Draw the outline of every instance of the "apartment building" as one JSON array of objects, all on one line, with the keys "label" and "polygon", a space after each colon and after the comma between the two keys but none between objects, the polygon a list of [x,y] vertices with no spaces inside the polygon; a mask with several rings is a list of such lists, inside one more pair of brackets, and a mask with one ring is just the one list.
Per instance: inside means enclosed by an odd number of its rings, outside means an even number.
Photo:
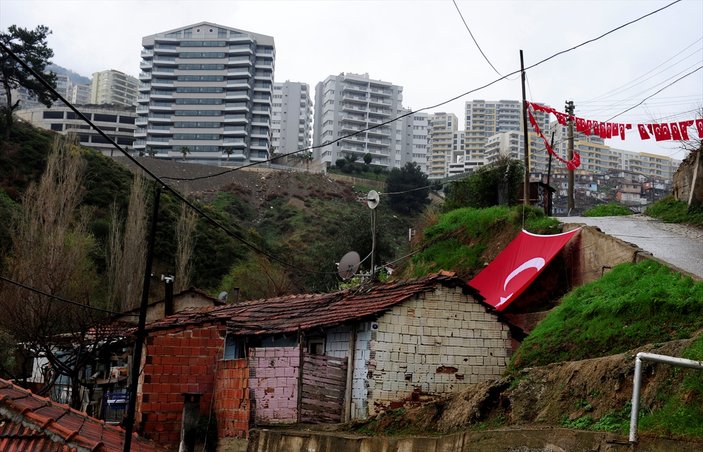
[{"label": "apartment building", "polygon": [[[122,154],[106,139],[95,131],[71,110],[58,102],[48,109],[44,106],[18,110],[16,116],[38,127],[64,134],[73,133],[77,135],[81,145],[97,150],[109,156]],[[79,108],[84,115],[116,142],[127,150],[133,148],[136,115],[134,107],[130,107],[107,105],[86,105]]]},{"label": "apartment building", "polygon": [[[386,81],[371,79],[368,74],[342,73],[338,75],[332,75],[316,85],[314,112],[313,142],[316,146],[331,142],[339,138],[347,136],[338,142],[315,150],[313,159],[327,166],[334,165],[338,159],[349,156],[361,161],[367,153],[371,155],[373,165],[386,169],[393,169],[399,160],[397,154],[401,152],[402,140],[402,121],[397,121],[383,126],[379,125],[402,114],[402,94],[403,88]],[[377,126],[370,130],[365,130]]]},{"label": "apartment building", "polygon": [[403,167],[406,163],[411,162],[417,164],[420,169],[423,173],[427,173],[428,149],[429,114],[421,112],[409,114],[412,110],[408,109],[402,112],[403,115],[408,114],[402,120],[402,136],[401,151],[398,156],[395,167]]},{"label": "apartment building", "polygon": [[636,152],[611,148],[612,152],[621,153],[623,162],[622,169],[643,174],[650,177],[655,177],[663,180],[670,184],[673,179],[673,176],[682,162],[667,156],[660,155],[642,152]]},{"label": "apartment building", "polygon": [[429,120],[428,143],[429,147],[428,154],[428,178],[433,179],[440,179],[448,176],[448,170],[451,159],[454,141],[458,130],[458,119],[456,115],[452,113],[439,112],[430,115]]},{"label": "apartment building", "polygon": [[93,73],[92,78],[90,92],[90,103],[98,105],[107,104],[127,106],[132,106],[136,105],[139,83],[138,79],[119,71],[113,69]]},{"label": "apartment building", "polygon": [[311,147],[312,115],[312,103],[308,84],[287,81],[283,83],[274,83],[273,88],[271,127],[271,141],[274,155],[288,154]]},{"label": "apartment building", "polygon": [[[507,157],[524,162],[524,134],[520,131],[512,131],[508,132],[502,132],[489,137],[486,144],[484,158],[485,164],[493,163],[501,157]],[[529,141],[529,168],[531,173],[540,172],[546,172],[549,165],[549,154],[542,139],[534,132],[528,133]],[[552,168],[560,164],[553,159]]]},{"label": "apartment building", "polygon": [[138,101],[135,149],[163,158],[181,158],[186,150],[188,160],[213,163],[228,161],[237,164],[266,161],[269,157],[271,141],[270,135],[275,47],[272,37],[206,22],[194,24],[144,37]]},{"label": "apartment building", "polygon": [[77,84],[72,86],[71,90],[70,99],[71,103],[78,105],[84,105],[90,103],[91,85]]}]

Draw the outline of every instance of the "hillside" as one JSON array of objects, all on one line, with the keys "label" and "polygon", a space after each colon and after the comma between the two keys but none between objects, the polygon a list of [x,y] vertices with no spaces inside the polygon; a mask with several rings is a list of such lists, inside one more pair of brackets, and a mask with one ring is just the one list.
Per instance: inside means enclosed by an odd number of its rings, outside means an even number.
[{"label": "hillside", "polygon": [[[339,284],[335,264],[347,251],[355,250],[365,257],[371,249],[370,212],[363,200],[368,189],[335,181],[323,175],[297,172],[265,171],[235,171],[228,174],[192,182],[167,180],[168,184],[187,196],[246,240],[289,265],[263,260],[236,239],[200,220],[196,227],[192,285],[214,293],[239,288],[240,298],[255,298],[283,293],[314,292],[336,289]],[[9,141],[0,144],[0,237],[9,237],[11,211],[17,208],[24,190],[41,175],[55,134],[20,123]],[[103,249],[109,229],[108,214],[113,201],[125,212],[131,177],[125,167],[134,172],[142,172],[124,157],[113,160],[86,149],[83,154],[87,162],[84,205],[92,208],[91,228]],[[414,219],[393,214],[383,202],[378,211],[377,262],[389,262],[404,252],[407,242],[407,232]],[[175,234],[174,227],[180,207],[174,197],[164,193],[162,197],[156,246],[155,275],[173,269]],[[196,177],[220,172],[224,168],[142,157],[138,161],[161,177]],[[282,282],[252,281],[260,273],[249,270],[263,265],[279,276]],[[95,255],[95,266],[103,269],[105,256]],[[8,240],[3,240],[2,255],[9,251]],[[160,284],[155,284],[155,297],[159,296]],[[242,281],[241,274],[250,275]]]}]

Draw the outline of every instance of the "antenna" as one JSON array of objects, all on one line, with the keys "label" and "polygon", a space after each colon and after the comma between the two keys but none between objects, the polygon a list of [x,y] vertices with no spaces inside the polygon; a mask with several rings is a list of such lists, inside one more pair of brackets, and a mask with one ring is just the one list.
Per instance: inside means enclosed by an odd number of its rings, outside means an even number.
[{"label": "antenna", "polygon": [[345,281],[353,277],[356,273],[360,264],[360,255],[354,251],[350,251],[344,255],[338,264],[338,273],[341,279]]},{"label": "antenna", "polygon": [[367,195],[367,204],[370,209],[375,209],[378,205],[380,201],[380,197],[378,192],[374,190],[371,190]]}]

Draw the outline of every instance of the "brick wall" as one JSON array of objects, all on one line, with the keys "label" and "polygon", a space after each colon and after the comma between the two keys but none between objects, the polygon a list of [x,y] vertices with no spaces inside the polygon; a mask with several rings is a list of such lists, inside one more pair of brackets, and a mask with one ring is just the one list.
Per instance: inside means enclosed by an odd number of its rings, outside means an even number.
[{"label": "brick wall", "polygon": [[201,415],[207,415],[211,405],[217,360],[221,356],[224,345],[224,326],[210,325],[209,326],[191,327],[187,330],[170,330],[153,332],[147,337],[143,374],[141,380],[139,407],[140,429],[145,437],[165,445],[176,445],[180,440],[181,421],[184,399],[182,393],[189,392],[202,394],[200,401]]},{"label": "brick wall", "polygon": [[247,437],[250,417],[249,392],[249,376],[248,359],[227,360],[219,361],[218,366],[215,387],[215,396],[214,407],[217,420],[219,438],[230,437]]},{"label": "brick wall", "polygon": [[288,347],[251,348],[249,357],[250,377],[249,385],[254,403],[254,414],[256,423],[268,424],[273,423],[290,423],[297,422],[298,414],[297,404],[298,398],[298,381],[300,362],[300,347]]},{"label": "brick wall", "polygon": [[476,383],[499,377],[506,368],[511,347],[508,327],[499,321],[496,316],[487,312],[485,307],[462,293],[461,289],[454,289],[439,286],[435,291],[396,306],[378,319],[378,330],[371,330],[369,369],[369,414],[377,410],[375,404],[385,405],[389,402],[406,398],[417,388],[425,393],[434,394],[454,392]]}]

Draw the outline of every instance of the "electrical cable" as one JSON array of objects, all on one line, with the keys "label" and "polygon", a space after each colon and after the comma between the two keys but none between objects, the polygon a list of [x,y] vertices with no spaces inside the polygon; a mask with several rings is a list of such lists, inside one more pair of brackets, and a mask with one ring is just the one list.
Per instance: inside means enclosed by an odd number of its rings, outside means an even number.
[{"label": "electrical cable", "polygon": [[703,66],[701,66],[696,69],[678,78],[655,92],[649,96],[645,97],[642,101],[607,119],[603,122],[608,122],[625,113],[631,110],[644,103],[648,99],[654,96],[669,87],[689,76],[702,69],[703,69]]},{"label": "electrical cable", "polygon": [[64,303],[99,312],[120,316],[124,315],[131,316],[138,316],[138,314],[123,313],[87,305],[60,297],[61,296],[52,295],[43,291],[13,280],[0,275],[0,280],[4,281],[24,289],[50,298]]},{"label": "electrical cable", "polygon": [[[475,92],[480,91],[512,76],[521,72],[520,68],[501,77],[476,88],[467,91],[439,103],[408,112],[391,119],[337,138],[331,141],[275,156],[268,159],[240,166],[206,176],[187,178],[163,177],[163,179],[182,181],[192,181],[210,178],[247,168],[253,166],[271,162],[288,156],[308,151],[317,149],[337,143],[343,140],[389,124],[416,113],[437,108],[459,99]],[[525,68],[526,71],[545,63],[558,56],[572,51],[590,43],[597,41],[621,29],[633,24],[662,11],[682,1],[683,0],[675,0],[675,1],[612,29],[600,35],[569,48],[553,54]]]},{"label": "electrical cable", "polygon": [[483,51],[477,42],[475,38],[463,16],[455,0],[452,0],[453,3],[465,27],[472,39],[474,43],[486,61],[491,67],[498,75],[503,76],[493,65]]}]

